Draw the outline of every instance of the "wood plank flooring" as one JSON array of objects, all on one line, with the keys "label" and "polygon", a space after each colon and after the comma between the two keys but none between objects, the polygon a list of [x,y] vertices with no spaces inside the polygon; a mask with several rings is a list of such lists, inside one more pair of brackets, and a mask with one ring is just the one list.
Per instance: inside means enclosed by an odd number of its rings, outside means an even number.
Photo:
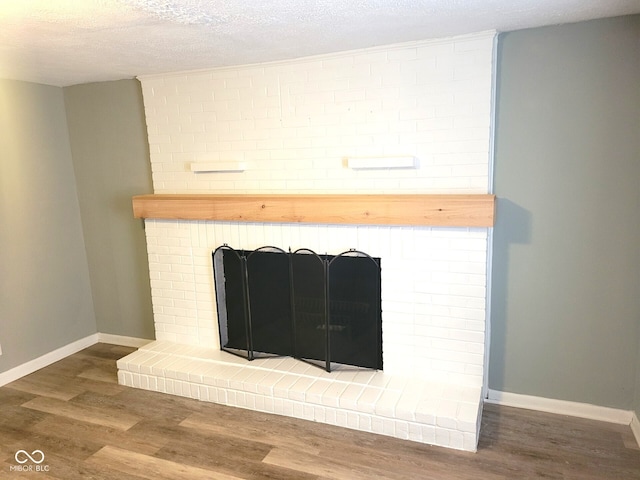
[{"label": "wood plank flooring", "polygon": [[[587,420],[491,405],[485,407],[479,450],[475,455],[326,425],[201,402],[194,400],[124,387],[117,384],[115,361],[134,349],[106,344],[97,344],[35,373],[0,388],[0,478],[131,480],[219,479],[224,480],[256,479],[311,480],[329,479],[352,480],[388,479],[401,480],[532,479],[536,478],[581,480],[598,479],[640,480],[640,450],[629,427]],[[24,455],[41,450],[46,458],[37,465]]]}]

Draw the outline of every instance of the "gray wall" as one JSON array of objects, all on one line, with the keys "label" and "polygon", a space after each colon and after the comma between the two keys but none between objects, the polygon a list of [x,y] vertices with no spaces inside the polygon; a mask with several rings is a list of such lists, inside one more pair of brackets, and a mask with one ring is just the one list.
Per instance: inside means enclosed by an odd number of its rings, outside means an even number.
[{"label": "gray wall", "polygon": [[640,347],[640,49],[640,15],[507,33],[500,36],[495,171],[495,189],[498,199],[493,255],[492,328],[489,380],[490,389],[627,409],[640,406],[636,385],[640,381],[638,359]]},{"label": "gray wall", "polygon": [[154,331],[148,266],[143,221],[133,218],[131,197],[137,194],[152,193],[151,171],[141,89],[138,80],[123,80],[80,85],[64,88],[64,94],[82,221],[97,323],[99,332],[142,338],[154,338]]},{"label": "gray wall", "polygon": [[0,338],[3,354],[0,358],[0,373],[96,332],[88,268],[84,247],[82,228],[69,142],[62,89],[30,83],[0,80]]}]

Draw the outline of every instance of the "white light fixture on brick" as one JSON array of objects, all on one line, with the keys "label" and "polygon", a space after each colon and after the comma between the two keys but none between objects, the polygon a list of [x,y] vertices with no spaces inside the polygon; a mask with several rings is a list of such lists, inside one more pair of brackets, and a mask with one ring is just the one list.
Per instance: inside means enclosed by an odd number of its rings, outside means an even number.
[{"label": "white light fixture on brick", "polygon": [[213,173],[236,172],[243,172],[246,168],[245,163],[241,162],[228,161],[226,162],[213,162],[203,163],[197,162],[191,163],[190,167],[192,172],[197,173]]},{"label": "white light fixture on brick", "polygon": [[417,169],[419,166],[418,158],[413,156],[382,156],[380,157],[353,157],[347,158],[347,163],[348,167],[355,170],[368,169]]}]

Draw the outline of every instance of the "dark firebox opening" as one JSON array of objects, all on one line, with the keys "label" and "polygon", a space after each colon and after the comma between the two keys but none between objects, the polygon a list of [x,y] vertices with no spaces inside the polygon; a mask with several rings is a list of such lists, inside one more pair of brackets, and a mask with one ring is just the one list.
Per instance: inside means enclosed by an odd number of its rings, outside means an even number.
[{"label": "dark firebox opening", "polygon": [[331,371],[331,364],[335,363],[382,370],[381,279],[380,258],[374,258],[360,251],[352,250],[336,255],[318,255],[309,249],[301,249],[291,253],[275,247],[263,247],[253,251],[239,250],[224,245],[213,251],[213,259],[221,349],[249,359],[270,355],[295,357]]}]

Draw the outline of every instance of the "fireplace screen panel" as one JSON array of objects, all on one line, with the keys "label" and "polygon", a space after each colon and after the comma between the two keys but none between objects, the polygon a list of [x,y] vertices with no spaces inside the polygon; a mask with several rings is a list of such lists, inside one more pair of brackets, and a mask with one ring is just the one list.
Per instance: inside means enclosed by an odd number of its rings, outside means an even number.
[{"label": "fireplace screen panel", "polygon": [[330,372],[332,362],[382,370],[382,348],[380,282],[380,260],[354,250],[335,256],[328,255],[320,256],[307,248],[288,253],[274,247],[263,247],[254,251],[237,251],[225,245],[213,251],[214,269],[221,345],[223,349],[251,360],[259,356],[272,355],[292,356],[320,366]]},{"label": "fireplace screen panel", "polygon": [[321,362],[326,360],[327,342],[326,327],[327,321],[325,263],[322,259],[310,250],[299,250],[291,257],[292,273],[292,278],[297,280],[292,291],[293,298],[292,309],[293,331],[295,342],[295,357],[311,361]]},{"label": "fireplace screen panel", "polygon": [[293,356],[292,337],[290,333],[291,315],[289,271],[289,263],[286,255],[282,252],[261,249],[247,254],[247,269],[248,294],[252,344],[254,351],[266,354]]},{"label": "fireplace screen panel", "polygon": [[328,283],[329,287],[329,336],[333,362],[351,365],[360,364],[371,365],[376,363],[378,354],[381,350],[381,331],[368,327],[377,324],[380,320],[380,266],[369,257],[353,256],[337,256],[329,262]]}]

